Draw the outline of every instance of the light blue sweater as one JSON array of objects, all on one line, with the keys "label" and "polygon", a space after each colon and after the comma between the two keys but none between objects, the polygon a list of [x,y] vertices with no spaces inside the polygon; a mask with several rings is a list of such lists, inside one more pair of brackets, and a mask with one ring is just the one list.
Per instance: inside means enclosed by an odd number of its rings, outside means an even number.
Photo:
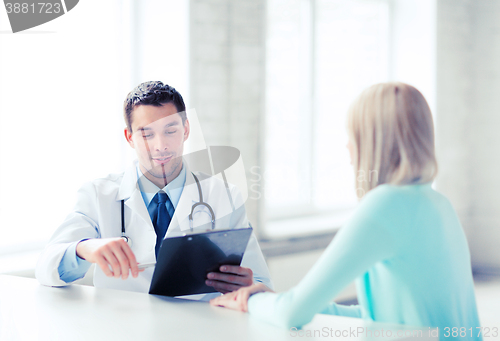
[{"label": "light blue sweater", "polygon": [[[299,284],[287,292],[279,294],[263,293],[253,295],[249,300],[249,313],[262,320],[287,328],[301,326],[310,322],[316,313],[359,317],[376,321],[417,326],[438,327],[442,340],[453,340],[451,333],[453,327],[466,327],[468,336],[455,338],[462,340],[482,340],[482,336],[477,337],[480,325],[477,312],[470,261],[470,254],[465,236],[455,211],[449,201],[442,195],[432,189],[430,184],[400,186],[381,185],[369,192],[361,201],[354,215],[339,232],[318,261]],[[359,306],[344,306],[331,303],[333,298],[354,279],[358,292]]]}]

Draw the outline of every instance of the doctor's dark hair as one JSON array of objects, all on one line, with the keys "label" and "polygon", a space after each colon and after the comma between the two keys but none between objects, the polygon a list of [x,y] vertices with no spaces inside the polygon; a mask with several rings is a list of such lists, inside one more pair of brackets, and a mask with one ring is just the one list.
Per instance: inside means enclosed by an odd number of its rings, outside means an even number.
[{"label": "doctor's dark hair", "polygon": [[132,120],[132,113],[135,107],[142,105],[150,105],[159,107],[164,104],[171,103],[175,105],[178,113],[181,117],[183,125],[184,125],[187,118],[186,115],[186,109],[185,104],[181,95],[176,89],[166,84],[164,84],[160,81],[149,81],[140,84],[131,91],[124,102],[124,117],[129,131],[132,132],[131,124]]}]

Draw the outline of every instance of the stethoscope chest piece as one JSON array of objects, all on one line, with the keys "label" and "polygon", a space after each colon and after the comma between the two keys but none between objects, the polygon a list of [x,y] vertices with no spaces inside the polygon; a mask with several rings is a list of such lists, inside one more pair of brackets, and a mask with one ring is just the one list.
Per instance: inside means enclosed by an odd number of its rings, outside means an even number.
[{"label": "stethoscope chest piece", "polygon": [[121,237],[129,246],[131,249],[132,247],[132,242],[131,238],[123,234]]},{"label": "stethoscope chest piece", "polygon": [[196,177],[193,172],[193,174],[192,174],[196,182],[198,190],[199,196],[199,202],[195,203],[192,207],[191,209],[191,213],[189,215],[189,219],[190,231],[193,231],[193,216],[197,207],[205,207],[209,212],[212,230],[215,229],[215,214],[212,208],[208,203],[203,200],[203,196],[201,188],[201,186],[197,177]]}]

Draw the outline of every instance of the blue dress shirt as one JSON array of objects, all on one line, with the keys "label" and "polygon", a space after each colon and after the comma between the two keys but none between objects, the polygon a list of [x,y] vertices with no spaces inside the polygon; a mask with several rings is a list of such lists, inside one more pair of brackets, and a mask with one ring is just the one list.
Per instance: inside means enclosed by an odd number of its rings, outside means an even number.
[{"label": "blue dress shirt", "polygon": [[[58,270],[60,278],[67,283],[69,283],[84,277],[89,268],[91,263],[77,256],[76,249],[78,243],[87,239],[82,239],[71,244],[66,251],[61,260]],[[186,176],[186,170],[183,164],[180,174],[162,189],[168,196],[170,200],[167,201],[166,206],[171,217],[173,217],[174,213],[179,201],[185,184]],[[139,165],[137,165],[137,176],[139,188],[144,202],[151,217],[151,214],[153,209],[149,204],[153,198],[160,189],[148,179],[145,177],[140,169]]]}]

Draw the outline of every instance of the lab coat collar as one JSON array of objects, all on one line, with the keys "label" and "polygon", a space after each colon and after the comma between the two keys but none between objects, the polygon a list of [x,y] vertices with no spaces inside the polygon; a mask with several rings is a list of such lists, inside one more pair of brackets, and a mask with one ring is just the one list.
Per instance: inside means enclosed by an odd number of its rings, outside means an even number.
[{"label": "lab coat collar", "polygon": [[[199,201],[198,187],[188,164],[184,161],[184,167],[186,167],[186,177],[185,184],[170,225],[167,231],[166,236],[171,234],[177,230],[177,232],[189,229],[188,217],[191,212],[192,205]],[[117,201],[125,200],[125,204],[142,217],[147,222],[152,226],[151,220],[137,183],[137,159],[124,173],[117,197]]]},{"label": "lab coat collar", "polygon": [[116,200],[118,201],[123,200],[130,198],[135,191],[139,191],[139,195],[140,193],[139,189],[137,185],[137,174],[136,170],[137,164],[137,160],[135,160],[131,166],[126,169],[123,176],[118,193]]},{"label": "lab coat collar", "polygon": [[124,200],[125,205],[137,214],[148,224],[151,229],[153,229],[153,227],[150,216],[148,212],[147,208],[144,203],[139,187],[137,183],[137,174],[136,170],[137,164],[137,159],[124,173],[120,186],[117,197],[117,201]]}]

